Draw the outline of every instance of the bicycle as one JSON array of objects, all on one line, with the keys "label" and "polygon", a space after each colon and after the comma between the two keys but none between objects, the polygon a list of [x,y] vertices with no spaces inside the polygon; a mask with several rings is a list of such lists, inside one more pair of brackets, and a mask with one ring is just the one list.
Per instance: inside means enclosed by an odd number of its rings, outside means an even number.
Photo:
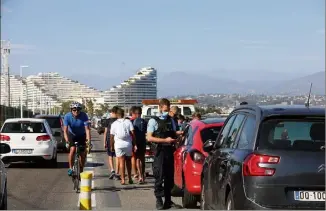
[{"label": "bicycle", "polygon": [[[79,160],[81,148],[82,149],[86,146],[79,146],[77,141],[76,143],[75,141],[76,151],[74,157],[74,163],[72,169],[73,171],[72,178],[74,185],[74,191],[75,189],[77,194],[79,191],[80,186],[79,186],[81,178],[80,177],[80,160]],[[86,149],[86,153],[89,154],[92,148],[92,144],[91,143],[87,143]]]}]

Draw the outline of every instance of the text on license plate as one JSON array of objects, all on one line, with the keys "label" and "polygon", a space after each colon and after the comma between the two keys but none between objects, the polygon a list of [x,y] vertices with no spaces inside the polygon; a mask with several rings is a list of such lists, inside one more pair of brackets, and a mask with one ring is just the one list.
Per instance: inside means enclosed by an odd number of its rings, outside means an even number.
[{"label": "text on license plate", "polygon": [[154,158],[145,158],[145,162],[154,162]]},{"label": "text on license plate", "polygon": [[31,149],[13,149],[12,152],[16,154],[30,154],[34,151]]},{"label": "text on license plate", "polygon": [[294,194],[294,199],[298,201],[325,201],[325,191],[295,191]]}]

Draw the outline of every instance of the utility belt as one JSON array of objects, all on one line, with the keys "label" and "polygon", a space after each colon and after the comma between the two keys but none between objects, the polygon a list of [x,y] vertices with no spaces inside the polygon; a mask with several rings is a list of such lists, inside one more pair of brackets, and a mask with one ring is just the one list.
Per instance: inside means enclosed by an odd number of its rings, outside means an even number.
[{"label": "utility belt", "polygon": [[150,147],[152,152],[156,155],[160,152],[163,151],[170,151],[170,150],[174,152],[175,148],[175,145],[173,144],[161,143],[157,144],[159,143],[151,143]]}]

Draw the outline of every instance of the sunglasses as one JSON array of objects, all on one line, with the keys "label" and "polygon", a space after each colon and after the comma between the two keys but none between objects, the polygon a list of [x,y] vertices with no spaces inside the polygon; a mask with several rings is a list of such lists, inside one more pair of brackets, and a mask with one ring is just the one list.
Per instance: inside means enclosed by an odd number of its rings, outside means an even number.
[{"label": "sunglasses", "polygon": [[72,109],[73,112],[78,112],[82,109]]}]

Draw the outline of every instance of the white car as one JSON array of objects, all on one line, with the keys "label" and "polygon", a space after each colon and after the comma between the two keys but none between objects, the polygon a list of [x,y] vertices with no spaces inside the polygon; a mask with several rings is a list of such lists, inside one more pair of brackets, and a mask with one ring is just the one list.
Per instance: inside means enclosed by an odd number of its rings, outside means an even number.
[{"label": "white car", "polygon": [[9,153],[0,155],[3,162],[8,163],[20,161],[31,162],[39,161],[45,164],[45,167],[56,167],[57,163],[57,142],[52,131],[50,127],[45,119],[23,118],[16,118],[12,119],[7,119],[3,125],[0,131],[0,143],[6,143],[10,146],[11,150]]}]

